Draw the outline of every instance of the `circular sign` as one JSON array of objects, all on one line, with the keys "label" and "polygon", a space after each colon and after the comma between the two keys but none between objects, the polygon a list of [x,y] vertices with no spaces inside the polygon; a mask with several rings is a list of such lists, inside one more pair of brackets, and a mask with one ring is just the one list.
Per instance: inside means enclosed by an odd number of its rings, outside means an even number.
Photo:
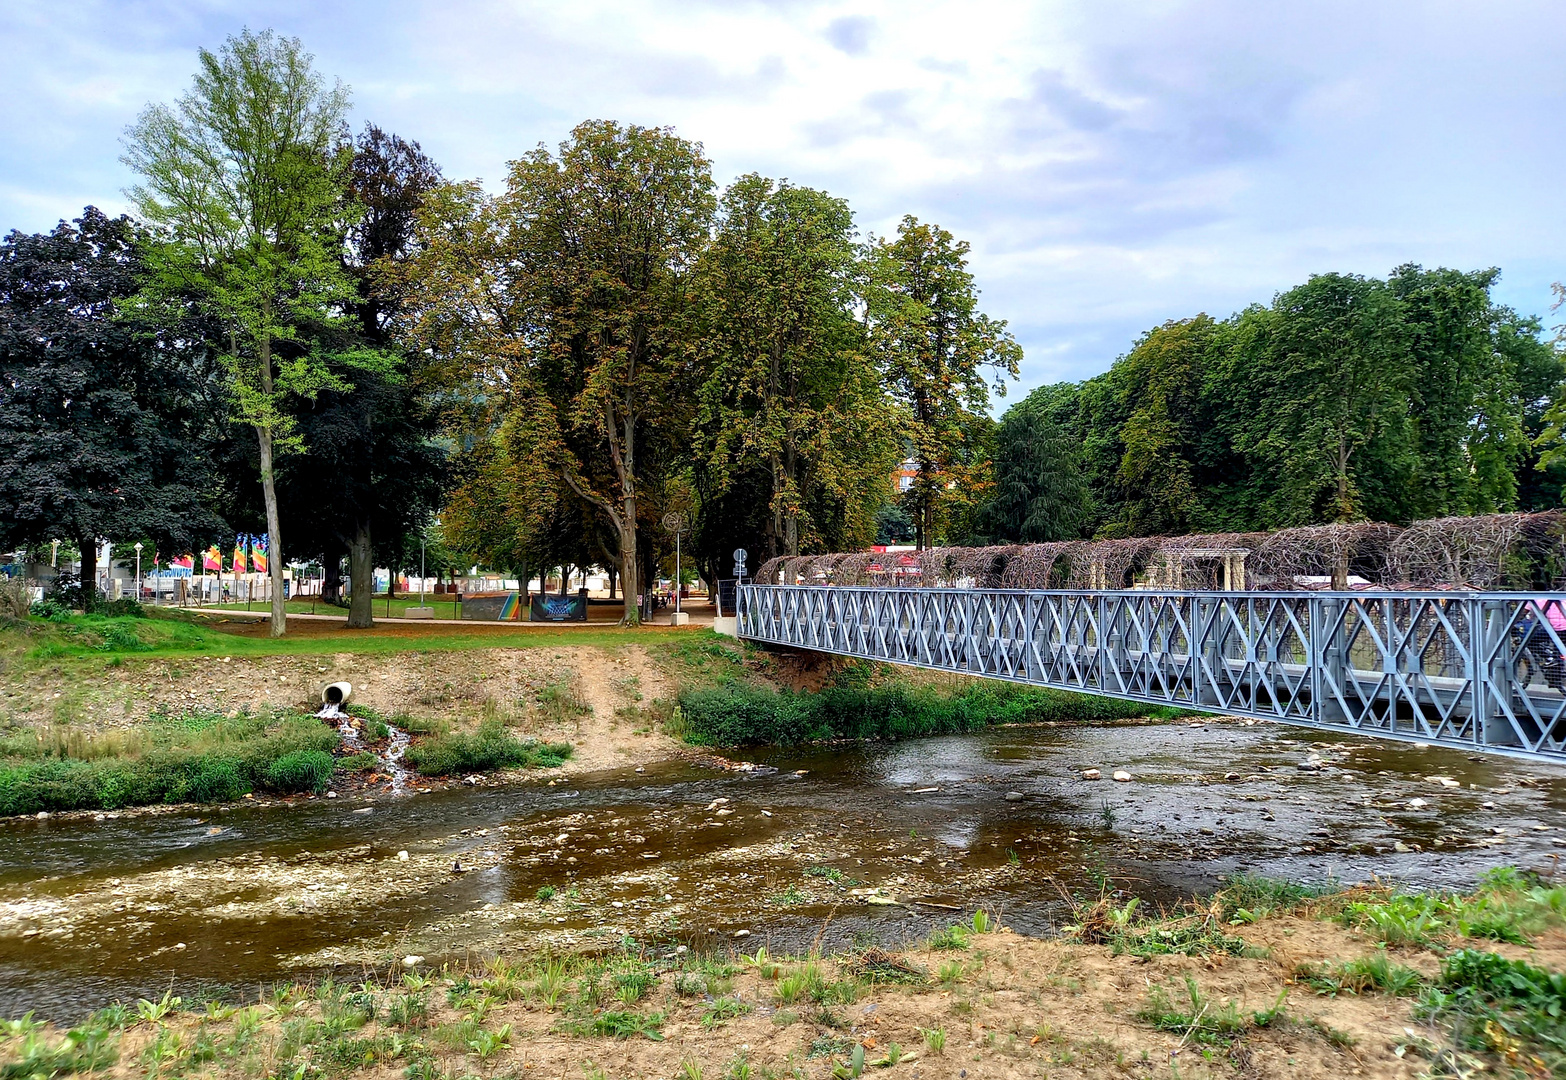
[{"label": "circular sign", "polygon": [[683,516],[678,512],[674,511],[670,511],[663,517],[662,522],[664,528],[671,533],[679,533],[683,531],[685,524]]}]

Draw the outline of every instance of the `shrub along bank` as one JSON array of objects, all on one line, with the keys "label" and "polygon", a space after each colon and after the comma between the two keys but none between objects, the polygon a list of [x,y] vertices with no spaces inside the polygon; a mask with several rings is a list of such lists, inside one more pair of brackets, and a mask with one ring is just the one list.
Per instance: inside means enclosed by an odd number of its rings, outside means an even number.
[{"label": "shrub along bank", "polygon": [[678,700],[684,739],[696,745],[729,746],[764,744],[789,745],[838,739],[899,739],[969,732],[1004,724],[1062,721],[1103,721],[1178,714],[1174,711],[1141,704],[1006,683],[971,684],[951,693],[933,687],[898,684],[880,686],[836,685],[814,692],[795,692],[735,683],[682,693]]},{"label": "shrub along bank", "polygon": [[424,776],[447,776],[509,768],[558,767],[570,756],[571,746],[565,743],[541,743],[534,740],[521,740],[510,734],[497,718],[482,723],[475,733],[450,732],[433,736],[410,746],[403,758],[405,764]]},{"label": "shrub along bank", "polygon": [[23,730],[0,737],[0,815],[83,809],[111,809],[161,803],[227,801],[259,789],[284,795],[325,789],[338,762],[331,753],[340,744],[337,733],[309,716],[275,714],[227,716],[194,712],[181,717],[160,717],[137,729],[90,734],[66,729]]}]

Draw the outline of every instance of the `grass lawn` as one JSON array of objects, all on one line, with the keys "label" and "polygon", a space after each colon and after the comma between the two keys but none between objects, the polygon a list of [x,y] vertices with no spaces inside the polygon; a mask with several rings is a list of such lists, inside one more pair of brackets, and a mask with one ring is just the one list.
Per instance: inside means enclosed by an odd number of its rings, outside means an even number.
[{"label": "grass lawn", "polygon": [[[389,602],[385,594],[377,594],[372,601],[372,616],[377,619],[389,618],[400,619],[408,609],[422,606],[417,595],[409,596],[400,594]],[[325,603],[314,597],[292,598],[285,604],[288,614],[328,615],[346,618],[348,608]],[[453,594],[427,594],[423,606],[434,609],[434,619],[447,620],[460,619],[460,609]],[[589,618],[591,622],[618,622],[623,608],[619,601],[609,602],[596,601],[589,606]],[[268,602],[257,600],[250,602],[229,602],[219,605],[210,605],[207,610],[245,611],[260,614],[270,610]],[[704,598],[691,598],[685,602],[688,609],[704,603]]]},{"label": "grass lawn", "polygon": [[609,646],[670,640],[670,635],[711,635],[711,631],[658,625],[626,630],[612,624],[432,624],[414,620],[388,620],[364,630],[349,630],[340,622],[291,620],[286,637],[273,639],[266,620],[148,607],[146,618],[73,615],[49,620],[31,619],[0,632],[0,652],[18,660],[54,660],[70,658],[314,655],[339,653],[376,654],[405,651],[524,648],[570,645]]}]

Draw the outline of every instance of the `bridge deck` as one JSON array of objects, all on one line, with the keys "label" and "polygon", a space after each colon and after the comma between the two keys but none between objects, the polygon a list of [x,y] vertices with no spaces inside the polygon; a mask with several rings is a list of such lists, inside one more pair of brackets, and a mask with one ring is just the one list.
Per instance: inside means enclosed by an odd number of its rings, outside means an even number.
[{"label": "bridge deck", "polygon": [[1544,611],[1566,602],[1564,594],[1435,592],[1399,593],[1105,591],[1101,592],[747,585],[739,589],[739,635],[749,640],[1133,700],[1498,753],[1566,761],[1566,632],[1553,629]]}]

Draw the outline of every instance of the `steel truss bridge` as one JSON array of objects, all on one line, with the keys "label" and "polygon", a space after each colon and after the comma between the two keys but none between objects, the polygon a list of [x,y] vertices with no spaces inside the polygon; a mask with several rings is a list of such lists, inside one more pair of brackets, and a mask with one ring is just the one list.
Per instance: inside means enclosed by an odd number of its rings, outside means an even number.
[{"label": "steel truss bridge", "polygon": [[1329,730],[1566,762],[1566,633],[1553,628],[1547,615],[1566,610],[1566,593],[1054,591],[745,584],[738,589],[738,635],[747,640],[1154,704],[1251,717]]}]

